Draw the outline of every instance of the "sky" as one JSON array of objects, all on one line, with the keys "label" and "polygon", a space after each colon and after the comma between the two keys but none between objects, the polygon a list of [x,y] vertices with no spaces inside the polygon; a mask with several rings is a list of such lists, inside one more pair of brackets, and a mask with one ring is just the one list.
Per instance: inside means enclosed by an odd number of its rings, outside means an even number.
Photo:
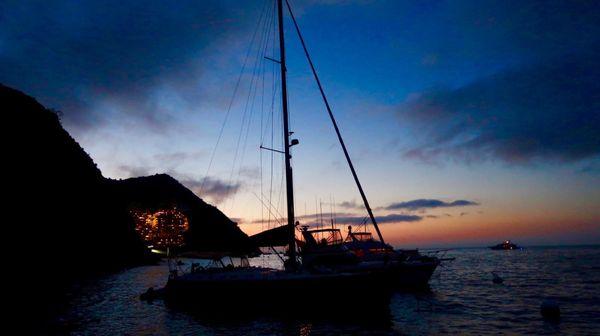
[{"label": "sky", "polygon": [[[596,1],[444,1],[292,0],[293,9],[367,195],[387,241],[398,247],[486,246],[509,238],[523,245],[600,244],[600,4]],[[282,149],[279,65],[263,57],[279,58],[272,0],[240,1],[6,1],[0,2],[0,81],[35,97],[46,106],[60,111],[63,125],[92,157],[106,177],[118,179],[166,172],[238,222],[243,231],[252,234],[286,221],[281,155],[259,147]],[[333,217],[338,227],[361,224],[367,216],[287,12],[285,30],[291,131],[301,144],[292,147],[296,213],[302,224],[329,225]]]}]

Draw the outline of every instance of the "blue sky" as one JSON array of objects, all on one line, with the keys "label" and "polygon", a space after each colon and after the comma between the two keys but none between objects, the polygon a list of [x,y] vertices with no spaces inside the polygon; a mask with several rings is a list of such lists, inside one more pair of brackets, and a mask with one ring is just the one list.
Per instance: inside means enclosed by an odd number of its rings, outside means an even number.
[{"label": "blue sky", "polygon": [[[600,102],[600,5],[592,1],[311,1],[291,2],[369,198],[378,215],[387,219],[383,231],[394,244],[405,246],[475,245],[510,238],[532,244],[600,243]],[[273,225],[255,222],[270,215],[255,195],[267,194],[278,213],[284,213],[280,190],[281,158],[274,155],[273,191],[271,192],[271,153],[258,150],[261,143],[269,146],[273,64],[261,57],[277,55],[269,42],[264,50],[251,43],[254,30],[266,26],[272,4],[271,0],[242,2],[226,1],[179,2],[59,1],[8,1],[0,4],[0,82],[28,93],[47,106],[63,111],[63,124],[88,151],[107,177],[118,178],[167,172],[236,219],[245,231],[252,233]],[[311,215],[321,202],[326,213],[336,208],[340,218],[362,217],[365,211],[355,204],[360,200],[292,27],[286,22],[291,125],[301,143],[294,151],[297,214]],[[416,200],[437,200],[447,205],[460,199],[474,203],[470,205],[389,209],[390,204]],[[210,159],[247,53],[251,51],[211,166]],[[273,106],[275,125],[280,121],[277,98]],[[274,148],[281,142],[281,134],[274,133]],[[247,96],[256,104],[246,109]]]}]

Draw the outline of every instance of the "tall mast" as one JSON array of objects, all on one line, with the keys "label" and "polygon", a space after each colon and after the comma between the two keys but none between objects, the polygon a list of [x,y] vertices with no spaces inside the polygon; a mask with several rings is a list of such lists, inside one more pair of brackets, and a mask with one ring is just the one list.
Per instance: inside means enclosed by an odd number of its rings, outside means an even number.
[{"label": "tall mast", "polygon": [[281,82],[282,102],[283,124],[284,151],[285,159],[285,167],[287,199],[287,210],[289,237],[289,267],[294,270],[297,265],[295,244],[295,225],[294,208],[293,185],[293,178],[291,165],[289,120],[288,111],[286,72],[285,47],[283,21],[283,0],[277,0],[278,14],[279,39],[280,59]]}]

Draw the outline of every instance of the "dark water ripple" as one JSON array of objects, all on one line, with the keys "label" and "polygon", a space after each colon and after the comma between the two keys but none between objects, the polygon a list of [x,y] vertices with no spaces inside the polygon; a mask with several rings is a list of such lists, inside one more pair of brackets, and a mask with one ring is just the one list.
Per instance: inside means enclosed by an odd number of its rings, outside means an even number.
[{"label": "dark water ripple", "polygon": [[[401,292],[394,294],[388,307],[382,313],[368,314],[370,307],[339,307],[346,312],[341,319],[317,316],[285,318],[269,316],[254,312],[245,316],[229,316],[226,312],[221,316],[207,318],[201,314],[166,306],[161,300],[146,304],[137,297],[150,286],[161,287],[168,273],[165,265],[136,268],[74,288],[69,297],[69,307],[56,321],[73,335],[335,335],[358,334],[381,335],[429,335],[452,334],[491,335],[556,335],[561,334],[600,335],[600,247],[565,247],[561,248],[533,248],[520,251],[492,251],[485,249],[465,249],[452,251],[448,254],[457,259],[438,270],[431,282],[431,290],[424,292]],[[539,306],[545,298],[559,302],[562,315],[559,323],[546,322],[540,317]],[[498,273],[506,281],[499,285],[492,283],[491,271]],[[271,263],[268,259],[253,262],[264,264]]]}]

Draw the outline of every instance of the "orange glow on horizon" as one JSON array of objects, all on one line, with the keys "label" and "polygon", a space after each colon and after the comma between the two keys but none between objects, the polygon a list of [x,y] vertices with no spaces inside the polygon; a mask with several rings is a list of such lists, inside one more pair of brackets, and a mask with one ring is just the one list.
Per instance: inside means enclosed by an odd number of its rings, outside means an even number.
[{"label": "orange glow on horizon", "polygon": [[[600,228],[594,214],[576,217],[569,213],[549,210],[504,212],[487,209],[485,212],[477,212],[463,216],[459,214],[437,216],[437,218],[426,218],[417,222],[404,222],[379,224],[386,242],[400,248],[405,247],[438,247],[449,246],[453,247],[470,246],[485,246],[502,242],[508,239],[520,243],[523,239],[534,241],[550,241],[559,240],[554,237],[563,237],[568,235],[585,237],[591,235],[600,236]],[[253,224],[249,220],[247,224],[240,224],[240,228],[249,235],[255,234],[263,230],[260,224]],[[337,225],[345,235],[347,225]],[[371,232],[375,231],[367,227]]]}]

